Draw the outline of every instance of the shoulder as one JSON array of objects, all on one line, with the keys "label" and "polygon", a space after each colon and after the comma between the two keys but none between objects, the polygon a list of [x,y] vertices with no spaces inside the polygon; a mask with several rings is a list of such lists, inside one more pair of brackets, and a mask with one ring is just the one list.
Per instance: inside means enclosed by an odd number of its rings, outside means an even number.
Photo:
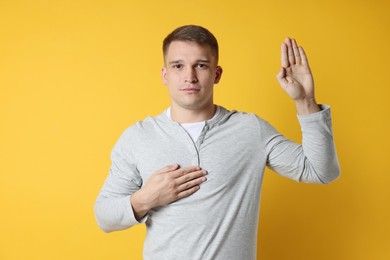
[{"label": "shoulder", "polygon": [[240,129],[240,130],[245,129],[245,131],[249,131],[251,130],[256,132],[256,134],[259,133],[262,135],[274,134],[276,131],[272,125],[267,121],[253,112],[246,112],[242,111],[232,110],[233,111],[229,111],[230,116],[226,122],[229,127]]},{"label": "shoulder", "polygon": [[124,130],[121,136],[121,138],[126,138],[124,139],[132,138],[136,137],[140,135],[143,135],[149,132],[153,132],[154,130],[158,129],[160,125],[164,123],[161,119],[159,114],[159,116],[149,116],[142,120],[140,120],[131,125]]},{"label": "shoulder", "polygon": [[119,137],[118,142],[119,143],[125,143],[127,144],[139,141],[151,134],[155,134],[156,130],[160,129],[163,125],[168,123],[164,122],[166,121],[163,117],[163,113],[159,114],[161,115],[153,116],[149,116],[145,118],[142,120],[140,120],[129,126],[123,131]]},{"label": "shoulder", "polygon": [[232,110],[228,112],[229,116],[229,121],[234,121],[235,123],[239,122],[246,123],[251,125],[253,124],[254,125],[263,124],[267,122],[256,114],[251,112],[240,111],[236,110]]}]

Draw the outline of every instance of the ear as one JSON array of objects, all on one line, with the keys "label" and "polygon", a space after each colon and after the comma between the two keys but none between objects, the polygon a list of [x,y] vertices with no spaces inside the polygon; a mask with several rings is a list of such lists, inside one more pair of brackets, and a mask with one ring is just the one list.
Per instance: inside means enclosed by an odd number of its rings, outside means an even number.
[{"label": "ear", "polygon": [[161,76],[163,84],[167,85],[167,71],[165,67],[164,66],[161,70]]},{"label": "ear", "polygon": [[214,84],[216,84],[220,81],[223,71],[223,70],[221,66],[217,66],[216,70],[215,81],[214,79]]}]

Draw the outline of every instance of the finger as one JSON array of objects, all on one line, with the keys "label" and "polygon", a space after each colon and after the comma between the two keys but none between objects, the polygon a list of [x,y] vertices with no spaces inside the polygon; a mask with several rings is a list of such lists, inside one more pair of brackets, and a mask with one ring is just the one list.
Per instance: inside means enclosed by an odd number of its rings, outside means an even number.
[{"label": "finger", "polygon": [[174,178],[178,178],[186,175],[192,172],[199,171],[200,171],[200,167],[198,166],[191,166],[187,167],[178,169],[175,171],[173,171],[171,176]]},{"label": "finger", "polygon": [[156,174],[164,173],[169,172],[176,170],[180,167],[178,164],[172,164],[174,165],[170,165],[163,167],[165,168],[159,169],[157,172],[156,170]]},{"label": "finger", "polygon": [[184,183],[179,186],[178,187],[178,191],[179,193],[186,190],[190,189],[195,186],[199,186],[199,185],[207,180],[206,177],[202,176],[202,177],[194,179],[190,181]]},{"label": "finger", "polygon": [[301,64],[301,59],[299,50],[295,39],[292,39],[292,47],[295,60],[295,61],[297,64]]},{"label": "finger", "polygon": [[281,61],[282,67],[286,68],[287,67],[289,66],[289,63],[287,51],[287,45],[283,42],[281,46]]},{"label": "finger", "polygon": [[303,65],[307,65],[308,67],[309,63],[308,65],[308,60],[304,50],[300,45],[298,49],[301,57],[301,60]]},{"label": "finger", "polygon": [[177,199],[181,199],[182,198],[187,197],[196,192],[196,191],[200,189],[200,187],[201,186],[197,185],[185,190],[181,192],[177,195]]},{"label": "finger", "polygon": [[285,42],[287,46],[287,51],[289,63],[290,65],[294,65],[295,63],[295,59],[292,46],[291,40],[290,38],[286,38]]},{"label": "finger", "polygon": [[181,185],[187,182],[194,180],[194,179],[202,177],[206,175],[208,173],[204,170],[197,170],[199,171],[195,171],[182,175],[181,177],[177,178],[177,184],[180,185]]}]

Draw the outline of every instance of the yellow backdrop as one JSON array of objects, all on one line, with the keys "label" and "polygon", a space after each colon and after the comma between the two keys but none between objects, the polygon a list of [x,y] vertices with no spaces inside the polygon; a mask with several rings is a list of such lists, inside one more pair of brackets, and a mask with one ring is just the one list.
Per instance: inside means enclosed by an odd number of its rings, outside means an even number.
[{"label": "yellow backdrop", "polygon": [[294,259],[390,259],[389,160],[389,79],[390,1],[361,0],[347,1],[332,0],[324,1],[216,1],[204,0],[192,1],[46,0],[1,0],[0,5],[0,259],[141,259],[145,227],[138,226],[126,231],[107,234],[98,229],[93,216],[93,203],[108,173],[110,152],[118,137],[127,126],[149,115],[156,115],[169,105],[168,93],[160,80],[160,70],[162,66],[161,41],[168,32],[181,25],[195,23],[209,28],[219,40],[221,48],[220,63],[224,69],[222,81],[216,87],[216,102],[228,108],[254,112],[269,121],[280,131],[293,140],[300,141],[300,133],[293,104],[274,79],[279,69],[280,44],[286,36],[295,37],[306,49],[316,81],[318,102],[331,104],[336,144],[341,164],[342,178],[327,186],[300,184],[284,178],[270,171],[266,172],[262,194],[258,252],[258,258],[263,260]]}]

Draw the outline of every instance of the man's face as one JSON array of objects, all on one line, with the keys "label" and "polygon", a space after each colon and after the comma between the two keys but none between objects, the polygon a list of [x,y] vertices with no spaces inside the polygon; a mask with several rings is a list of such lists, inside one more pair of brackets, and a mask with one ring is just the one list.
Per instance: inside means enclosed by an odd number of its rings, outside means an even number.
[{"label": "man's face", "polygon": [[164,59],[165,66],[162,70],[162,79],[164,84],[167,85],[171,98],[171,107],[178,107],[193,110],[208,108],[213,105],[213,85],[219,82],[222,72],[222,68],[217,66],[217,62],[210,47],[206,45],[199,45],[193,42],[187,41],[173,41],[170,45]]}]

